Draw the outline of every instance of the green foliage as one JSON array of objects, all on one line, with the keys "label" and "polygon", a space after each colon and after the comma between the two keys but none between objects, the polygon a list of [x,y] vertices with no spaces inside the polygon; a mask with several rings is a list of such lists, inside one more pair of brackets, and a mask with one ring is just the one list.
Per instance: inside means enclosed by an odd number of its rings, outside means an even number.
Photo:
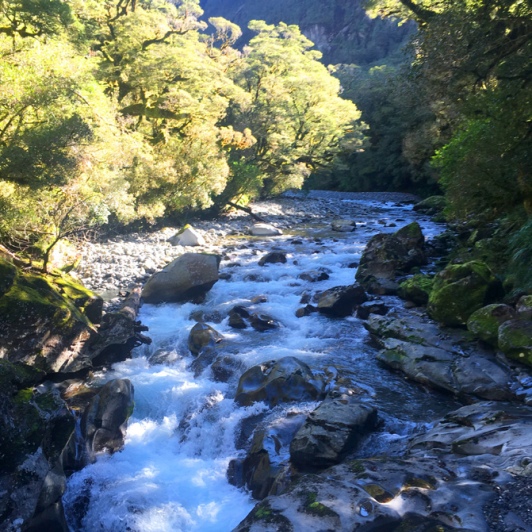
[{"label": "green foliage", "polygon": [[509,276],[516,290],[522,290],[528,293],[532,293],[532,218],[529,218],[527,222],[513,235],[510,241],[510,260],[508,268]]}]

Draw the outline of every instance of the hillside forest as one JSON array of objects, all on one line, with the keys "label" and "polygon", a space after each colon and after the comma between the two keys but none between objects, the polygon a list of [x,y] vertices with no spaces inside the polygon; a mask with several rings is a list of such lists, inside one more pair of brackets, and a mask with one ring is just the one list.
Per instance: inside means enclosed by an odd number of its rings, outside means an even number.
[{"label": "hillside forest", "polygon": [[[224,6],[223,0],[176,0],[173,4],[165,0],[0,0],[0,242],[8,251],[40,261],[46,271],[51,250],[62,240],[75,240],[100,227],[155,223],[162,219],[182,219],[192,212],[219,212],[228,205],[304,187],[344,190],[400,190],[426,195],[446,194],[446,220],[473,224],[501,237],[490,248],[513,262],[513,286],[531,289],[529,265],[532,259],[531,94],[532,8],[527,0],[368,0],[365,4],[343,1],[295,3],[289,10],[301,20],[259,20],[267,4],[269,15],[283,16],[280,2],[244,2],[252,16],[243,28],[221,16],[208,16]],[[341,41],[339,32],[329,38],[322,28],[345,21],[347,38]],[[369,34],[361,48],[355,44]]]}]

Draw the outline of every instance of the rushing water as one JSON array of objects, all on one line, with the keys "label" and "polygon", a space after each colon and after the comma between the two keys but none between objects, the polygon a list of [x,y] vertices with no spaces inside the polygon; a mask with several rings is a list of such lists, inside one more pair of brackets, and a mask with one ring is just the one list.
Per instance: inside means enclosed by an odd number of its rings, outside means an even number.
[{"label": "rushing water", "polygon": [[[244,368],[269,360],[295,355],[318,371],[333,365],[369,392],[385,424],[361,446],[359,455],[400,452],[402,439],[425,427],[455,406],[451,399],[429,392],[378,366],[361,321],[355,318],[332,319],[316,314],[297,319],[294,314],[304,293],[353,283],[355,271],[353,267],[370,237],[377,232],[392,232],[416,218],[410,207],[403,205],[345,201],[346,208],[373,213],[364,226],[351,233],[332,233],[326,224],[315,223],[274,239],[227,240],[220,271],[231,274],[230,279],[217,282],[202,304],[143,305],[139,317],[148,328],[154,344],[137,349],[132,359],[115,365],[111,371],[97,375],[95,381],[101,383],[113,378],[129,378],[135,387],[135,409],[129,422],[124,450],[111,456],[99,456],[98,461],[70,477],[64,502],[71,529],[89,531],[229,531],[239,523],[255,505],[248,493],[229,484],[226,477],[228,462],[246,452],[241,447],[243,421],[261,416],[272,418],[310,411],[316,404],[285,405],[272,410],[261,403],[246,408],[237,406],[233,400],[237,382],[234,378],[227,383],[214,382],[208,368],[197,379],[189,368],[192,358],[187,347],[188,334],[195,322],[190,318],[191,312],[202,311],[207,315],[226,317],[219,323],[207,321],[225,336],[220,350],[237,356]],[[281,328],[263,334],[250,329],[238,330],[228,327],[226,313],[238,303],[270,315],[283,324]],[[274,248],[287,252],[288,263],[258,266],[259,257]],[[326,267],[330,278],[317,284],[298,280],[299,273]],[[160,348],[174,353],[174,363],[150,365],[148,358]],[[421,224],[427,239],[442,231],[441,227],[423,218]],[[266,302],[250,303],[253,297],[263,295]]]}]

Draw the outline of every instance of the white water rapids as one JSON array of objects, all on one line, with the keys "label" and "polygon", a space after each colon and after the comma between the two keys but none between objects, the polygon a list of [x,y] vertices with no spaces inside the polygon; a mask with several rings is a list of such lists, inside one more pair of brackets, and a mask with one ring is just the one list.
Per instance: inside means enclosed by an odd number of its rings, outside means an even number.
[{"label": "white water rapids", "polygon": [[[288,412],[309,412],[316,404],[289,404],[272,410],[261,402],[245,409],[233,402],[238,375],[227,383],[215,382],[208,368],[197,379],[188,368],[193,359],[187,347],[188,332],[196,322],[190,318],[191,312],[203,310],[207,315],[217,311],[222,318],[221,323],[206,321],[225,336],[219,351],[236,355],[245,368],[269,360],[295,355],[317,371],[333,364],[371,394],[384,424],[362,447],[361,453],[394,452],[394,446],[408,435],[425,427],[453,407],[450,399],[430,393],[377,365],[361,321],[357,318],[333,319],[315,313],[303,318],[295,318],[302,294],[353,283],[355,270],[351,265],[358,261],[369,238],[378,232],[392,232],[415,219],[420,220],[426,240],[440,232],[442,227],[413,213],[410,206],[362,201],[346,201],[345,206],[355,220],[367,224],[352,233],[331,233],[329,222],[312,224],[274,239],[227,239],[220,271],[231,274],[231,279],[217,281],[202,304],[143,305],[138,318],[148,327],[153,343],[135,350],[133,358],[113,366],[112,370],[95,375],[95,385],[114,378],[129,378],[135,387],[135,409],[129,421],[124,450],[111,456],[100,456],[95,463],[74,474],[69,480],[64,502],[71,530],[123,532],[230,531],[245,517],[255,504],[248,493],[229,484],[226,475],[229,460],[245,454],[241,444],[243,422],[254,415],[282,416]],[[228,327],[227,312],[239,304],[272,316],[282,324],[282,328],[262,333],[250,329],[237,330]],[[273,248],[287,253],[288,263],[258,266],[258,259]],[[147,358],[159,349],[175,352],[177,360],[171,364],[150,365]],[[328,280],[310,284],[297,278],[301,273],[325,267],[330,275]],[[373,213],[371,219],[356,217],[353,213],[362,208]],[[265,296],[266,302],[252,304],[249,300],[258,295]],[[399,304],[395,298],[387,300]]]}]

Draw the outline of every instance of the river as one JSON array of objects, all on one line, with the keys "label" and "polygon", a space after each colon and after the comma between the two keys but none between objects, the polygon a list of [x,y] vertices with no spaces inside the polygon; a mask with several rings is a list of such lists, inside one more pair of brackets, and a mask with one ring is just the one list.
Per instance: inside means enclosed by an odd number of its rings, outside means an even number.
[{"label": "river", "polygon": [[[226,382],[215,382],[209,368],[196,378],[189,367],[193,359],[187,347],[188,334],[195,323],[190,314],[203,311],[206,321],[225,337],[218,349],[240,361],[242,370],[265,361],[290,356],[298,357],[318,372],[333,367],[365,389],[378,409],[382,425],[359,448],[357,456],[401,453],[401,442],[414,433],[425,430],[437,419],[459,405],[450,398],[422,388],[378,365],[361,320],[355,317],[332,319],[316,313],[298,319],[295,315],[304,294],[353,283],[357,263],[369,238],[378,232],[392,232],[413,220],[419,220],[427,240],[439,234],[445,227],[413,212],[411,204],[339,198],[334,203],[336,210],[357,221],[358,228],[352,233],[332,232],[329,217],[311,218],[274,238],[226,236],[218,250],[223,257],[219,271],[227,275],[216,283],[203,303],[143,305],[138,318],[148,327],[153,344],[135,349],[133,358],[114,365],[111,370],[95,374],[93,384],[101,384],[113,378],[130,378],[135,388],[135,409],[129,421],[124,450],[111,456],[101,455],[95,463],[71,476],[63,500],[71,530],[122,532],[231,531],[256,504],[247,492],[229,484],[226,474],[229,461],[244,456],[249,435],[244,428],[247,420],[273,420],[310,412],[318,403],[287,404],[271,409],[261,402],[245,408],[237,406],[233,400],[239,375]],[[234,329],[228,326],[227,314],[237,304],[273,316],[282,325],[278,329],[262,333],[251,329]],[[258,265],[259,258],[271,250],[280,250],[287,254],[287,263]],[[312,283],[299,279],[300,273],[323,268],[329,279]],[[168,352],[170,363],[150,364],[149,358],[162,350]],[[387,305],[402,305],[398,298],[386,297]]]}]

